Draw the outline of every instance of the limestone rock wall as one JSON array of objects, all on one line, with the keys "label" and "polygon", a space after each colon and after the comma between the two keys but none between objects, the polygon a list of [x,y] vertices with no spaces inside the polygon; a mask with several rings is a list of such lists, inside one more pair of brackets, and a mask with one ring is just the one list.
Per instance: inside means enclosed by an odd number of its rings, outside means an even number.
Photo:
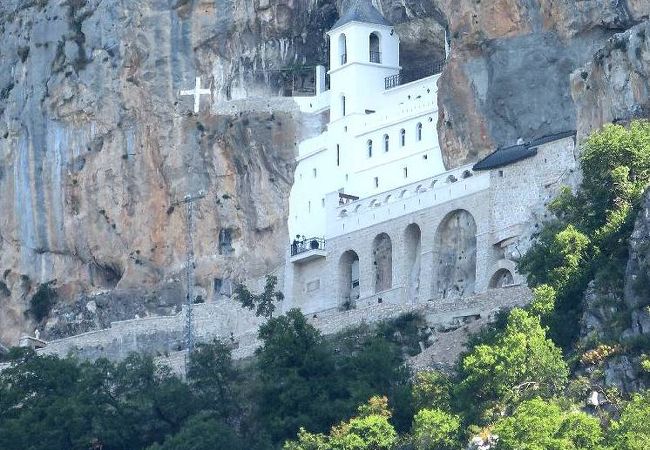
[{"label": "limestone rock wall", "polygon": [[605,123],[621,121],[650,116],[650,22],[647,21],[611,38],[602,49],[597,52],[584,67],[578,69],[572,75],[572,93],[576,103],[578,129],[583,136]]},{"label": "limestone rock wall", "polygon": [[[576,128],[576,106],[571,97],[570,73],[587,62],[609,37],[647,19],[650,12],[650,3],[642,0],[623,1],[595,0],[578,1],[560,0],[441,0],[441,7],[448,19],[452,51],[450,60],[441,78],[439,105],[440,111],[438,127],[446,164],[452,166],[472,161],[496,146],[514,144],[519,137],[528,140],[537,136]],[[578,104],[578,109],[597,107],[597,99],[585,99],[586,105]],[[614,64],[614,71],[623,72],[628,69]]]}]

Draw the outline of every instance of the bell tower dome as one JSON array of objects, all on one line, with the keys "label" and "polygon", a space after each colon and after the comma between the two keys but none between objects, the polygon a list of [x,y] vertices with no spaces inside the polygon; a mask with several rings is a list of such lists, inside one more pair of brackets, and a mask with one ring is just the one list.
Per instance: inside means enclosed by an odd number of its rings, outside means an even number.
[{"label": "bell tower dome", "polygon": [[399,73],[399,39],[392,26],[374,6],[370,0],[351,0],[347,10],[328,33],[330,40],[330,87],[332,98],[331,123],[349,116],[365,114],[367,110],[376,110],[377,95],[385,90],[385,78]]}]

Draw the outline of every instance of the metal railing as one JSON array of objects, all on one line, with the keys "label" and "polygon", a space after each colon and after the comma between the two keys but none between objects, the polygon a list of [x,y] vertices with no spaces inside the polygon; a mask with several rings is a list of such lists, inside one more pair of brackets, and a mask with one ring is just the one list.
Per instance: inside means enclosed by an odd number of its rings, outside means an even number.
[{"label": "metal railing", "polygon": [[370,62],[373,63],[381,63],[381,52],[375,51],[370,51]]},{"label": "metal railing", "polygon": [[298,240],[294,240],[291,246],[291,257],[310,251],[315,250],[325,250],[325,238],[313,237],[306,239]]},{"label": "metal railing", "polygon": [[341,65],[346,64],[347,62],[347,53],[344,53],[340,55],[340,61]]},{"label": "metal railing", "polygon": [[385,88],[386,90],[405,84],[424,78],[437,74],[442,72],[446,61],[439,61],[429,66],[421,67],[409,70],[402,71],[398,74],[391,76],[385,78]]}]

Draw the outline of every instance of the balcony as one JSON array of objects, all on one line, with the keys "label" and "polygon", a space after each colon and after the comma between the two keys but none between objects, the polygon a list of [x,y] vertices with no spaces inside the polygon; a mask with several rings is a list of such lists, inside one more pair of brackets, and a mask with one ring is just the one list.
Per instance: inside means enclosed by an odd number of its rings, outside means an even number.
[{"label": "balcony", "polygon": [[327,256],[327,253],[325,249],[325,242],[324,238],[313,237],[299,241],[295,240],[291,245],[291,257],[290,259],[292,263],[302,264],[317,259],[322,258]]},{"label": "balcony", "polygon": [[376,63],[380,64],[381,62],[381,52],[375,51],[370,51],[370,59],[369,59],[371,63]]},{"label": "balcony", "polygon": [[444,67],[446,61],[438,61],[432,65],[403,71],[396,75],[390,76],[385,78],[385,89],[387,90],[421,79],[441,73]]}]

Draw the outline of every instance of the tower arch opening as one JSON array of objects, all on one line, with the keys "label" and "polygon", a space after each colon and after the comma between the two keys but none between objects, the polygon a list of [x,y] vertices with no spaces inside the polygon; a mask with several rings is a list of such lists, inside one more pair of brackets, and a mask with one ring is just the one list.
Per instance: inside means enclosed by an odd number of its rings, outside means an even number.
[{"label": "tower arch opening", "polygon": [[369,61],[372,63],[381,63],[381,37],[379,33],[375,31],[369,35]]},{"label": "tower arch opening", "polygon": [[339,36],[338,41],[339,59],[340,65],[343,65],[347,63],[347,38],[345,34],[343,33],[342,32]]},{"label": "tower arch opening", "polygon": [[459,209],[448,213],[443,219],[436,232],[435,237],[433,256],[433,298],[443,298],[458,297],[474,293],[476,276],[476,223],[472,214],[465,210]]},{"label": "tower arch opening", "polygon": [[387,233],[381,233],[373,239],[372,252],[372,261],[374,285],[374,289],[375,293],[381,292],[392,288],[392,242]]}]

